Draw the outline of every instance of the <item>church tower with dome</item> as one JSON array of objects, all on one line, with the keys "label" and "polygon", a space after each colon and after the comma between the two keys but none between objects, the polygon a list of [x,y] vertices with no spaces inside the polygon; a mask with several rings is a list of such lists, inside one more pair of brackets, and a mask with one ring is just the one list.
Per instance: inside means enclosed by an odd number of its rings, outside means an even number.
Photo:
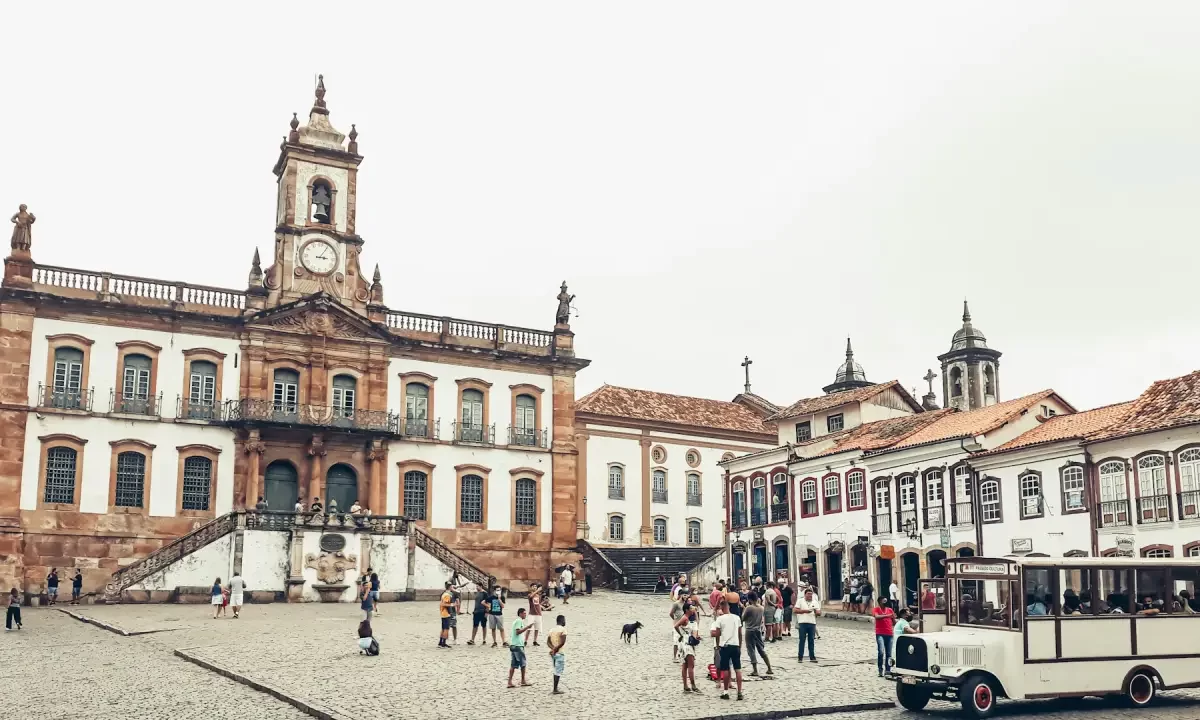
[{"label": "church tower with dome", "polygon": [[865,371],[861,365],[855,361],[850,339],[847,338],[845,360],[837,369],[834,382],[822,388],[823,392],[827,394],[869,386],[874,384],[866,378]]},{"label": "church tower with dome", "polygon": [[950,350],[938,356],[942,371],[944,407],[966,411],[993,405],[999,402],[999,359],[1002,353],[989,347],[983,332],[974,326],[966,300],[964,300],[962,327],[954,333]]}]

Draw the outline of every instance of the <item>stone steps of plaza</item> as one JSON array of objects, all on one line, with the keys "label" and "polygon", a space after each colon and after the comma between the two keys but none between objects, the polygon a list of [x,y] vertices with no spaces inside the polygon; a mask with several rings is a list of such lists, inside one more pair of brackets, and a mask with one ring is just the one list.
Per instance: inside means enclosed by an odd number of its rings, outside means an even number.
[{"label": "stone steps of plaza", "polygon": [[624,576],[624,583],[621,589],[634,592],[654,592],[660,578],[665,578],[668,589],[673,583],[673,579],[681,573],[688,573],[724,550],[720,547],[639,547],[633,548],[603,547],[604,554],[621,569]]}]

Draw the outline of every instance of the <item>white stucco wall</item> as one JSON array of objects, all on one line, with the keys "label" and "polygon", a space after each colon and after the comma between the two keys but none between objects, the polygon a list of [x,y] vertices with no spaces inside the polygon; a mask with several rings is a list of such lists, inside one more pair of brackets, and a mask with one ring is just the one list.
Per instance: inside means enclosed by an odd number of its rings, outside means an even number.
[{"label": "white stucco wall", "polygon": [[218,516],[232,510],[234,485],[233,478],[234,454],[233,433],[227,428],[202,424],[172,422],[168,420],[134,420],[67,415],[29,413],[27,421],[21,491],[21,509],[36,510],[42,436],[65,433],[85,439],[82,468],[77,468],[77,476],[80,480],[80,512],[107,513],[108,507],[112,454],[110,443],[127,439],[137,439],[154,445],[150,460],[148,511],[151,516],[175,516],[178,510],[179,447],[194,444],[208,445],[219,449],[216,472],[215,512]]},{"label": "white stucco wall", "polygon": [[424,550],[418,547],[415,551],[414,590],[443,590],[445,582],[450,580],[453,571]]},{"label": "white stucco wall", "polygon": [[290,541],[288,532],[272,531],[248,530],[244,532],[242,562],[242,573],[247,591],[264,591],[283,592],[286,588],[286,580],[289,574],[290,556]]},{"label": "white stucco wall", "polygon": [[[589,529],[589,542],[608,544],[608,518],[610,514],[618,513],[624,516],[624,530],[625,544],[639,544],[639,528],[643,525],[641,493],[642,479],[640,441],[632,439],[592,436],[587,441],[587,514]],[[624,499],[610,499],[608,495],[608,473],[610,464],[622,464],[624,473]]]},{"label": "white stucco wall", "polygon": [[224,584],[231,574],[233,557],[232,552],[232,534],[218,539],[210,544],[176,562],[159,572],[149,576],[140,583],[131,586],[130,590],[162,590],[171,591],[178,587],[210,587],[219,576]]},{"label": "white stucco wall", "polygon": [[402,592],[408,590],[408,537],[401,535],[373,535],[369,566],[375,568],[380,578],[380,592]]}]

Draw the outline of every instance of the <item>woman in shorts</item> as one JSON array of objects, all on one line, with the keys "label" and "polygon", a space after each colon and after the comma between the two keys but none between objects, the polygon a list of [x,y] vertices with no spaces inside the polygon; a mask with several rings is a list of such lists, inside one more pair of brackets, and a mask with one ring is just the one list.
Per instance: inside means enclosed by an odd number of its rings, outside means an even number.
[{"label": "woman in shorts", "polygon": [[221,580],[218,576],[215,580],[211,590],[211,605],[215,606],[214,619],[218,617],[224,604],[224,592],[221,584]]},{"label": "woman in shorts", "polygon": [[676,621],[675,628],[680,637],[677,645],[679,654],[681,658],[681,674],[685,693],[700,693],[696,685],[694,672],[696,659],[695,648],[699,645],[700,639],[697,614],[698,608],[689,604],[683,616]]}]

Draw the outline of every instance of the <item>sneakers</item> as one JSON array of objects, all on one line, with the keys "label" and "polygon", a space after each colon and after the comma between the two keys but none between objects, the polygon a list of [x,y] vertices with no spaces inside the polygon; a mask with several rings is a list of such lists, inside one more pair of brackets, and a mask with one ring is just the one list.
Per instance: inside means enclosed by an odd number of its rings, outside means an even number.
[{"label": "sneakers", "polygon": [[743,701],[744,697],[742,693],[738,691],[736,698],[739,701]]},{"label": "sneakers", "polygon": [[725,700],[729,700],[730,696],[728,692],[722,692],[720,695],[720,699]]}]

